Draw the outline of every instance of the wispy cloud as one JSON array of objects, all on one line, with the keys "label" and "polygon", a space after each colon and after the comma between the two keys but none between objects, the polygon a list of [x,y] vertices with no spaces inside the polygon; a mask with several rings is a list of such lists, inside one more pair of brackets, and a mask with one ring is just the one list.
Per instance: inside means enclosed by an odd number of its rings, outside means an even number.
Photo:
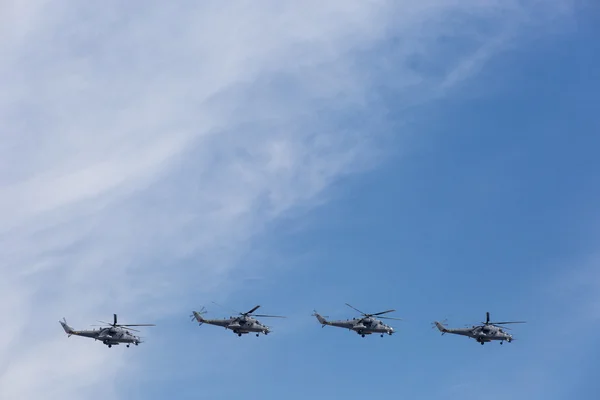
[{"label": "wispy cloud", "polygon": [[[211,291],[250,243],[253,235],[284,212],[319,201],[322,192],[341,176],[373,166],[381,153],[380,140],[389,135],[385,107],[376,95],[378,86],[387,85],[408,103],[427,99],[476,73],[475,64],[490,57],[496,48],[473,42],[463,50],[436,54],[438,39],[460,37],[484,12],[497,28],[478,36],[493,43],[505,35],[504,12],[516,6],[498,2],[427,0],[416,4],[381,1],[235,2],[172,3],[152,1],[137,5],[113,1],[81,4],[26,1],[4,2],[0,14],[0,85],[0,118],[3,122],[0,146],[0,262],[3,274],[0,296],[5,326],[0,334],[0,398],[119,397],[110,383],[123,365],[123,356],[87,342],[63,339],[56,319],[65,316],[75,325],[87,324],[113,310],[132,318],[165,315],[186,297],[189,289]],[[439,23],[452,14],[453,20]]]}]

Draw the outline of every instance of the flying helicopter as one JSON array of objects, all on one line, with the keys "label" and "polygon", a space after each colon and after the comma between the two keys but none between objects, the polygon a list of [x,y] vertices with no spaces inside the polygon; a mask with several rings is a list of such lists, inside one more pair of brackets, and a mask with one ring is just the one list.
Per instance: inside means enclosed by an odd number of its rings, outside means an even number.
[{"label": "flying helicopter", "polygon": [[[395,332],[392,327],[385,324],[374,316],[378,316],[395,311],[394,309],[371,314],[366,314],[347,303],[344,303],[349,307],[359,312],[363,316],[360,318],[354,318],[351,320],[345,320],[329,321],[315,310],[312,315],[316,317],[323,327],[327,325],[336,327],[345,328],[355,332],[363,337],[375,333],[379,333],[382,338],[386,334],[391,335]],[[399,320],[399,318],[385,317],[378,317],[382,319]]]},{"label": "flying helicopter", "polygon": [[140,337],[133,334],[129,331],[138,331],[130,327],[135,326],[156,326],[153,324],[117,324],[117,314],[113,314],[114,320],[112,324],[102,321],[98,321],[107,325],[91,325],[94,326],[102,326],[101,328],[89,330],[75,330],[67,324],[66,318],[59,322],[68,336],[74,335],[99,340],[110,348],[114,345],[125,343],[127,348],[132,344],[138,345],[143,342]]},{"label": "flying helicopter", "polygon": [[481,322],[482,325],[473,325],[472,327],[462,328],[448,328],[442,323],[435,321],[434,326],[443,334],[448,333],[466,336],[474,339],[483,346],[486,342],[499,341],[502,345],[504,341],[511,342],[515,340],[512,335],[505,332],[505,331],[510,329],[500,325],[521,323],[525,323],[527,321],[514,321],[494,322],[490,322],[490,313],[486,311],[486,322]]},{"label": "flying helicopter", "polygon": [[235,311],[239,316],[230,316],[229,318],[219,319],[205,319],[202,315],[207,314],[204,307],[199,311],[201,312],[193,311],[191,316],[193,322],[194,318],[201,326],[204,323],[222,327],[231,330],[240,337],[244,334],[255,333],[258,338],[261,332],[265,335],[273,331],[254,317],[286,318],[283,316],[257,314],[252,314],[261,306],[258,305],[247,312],[242,313]]}]

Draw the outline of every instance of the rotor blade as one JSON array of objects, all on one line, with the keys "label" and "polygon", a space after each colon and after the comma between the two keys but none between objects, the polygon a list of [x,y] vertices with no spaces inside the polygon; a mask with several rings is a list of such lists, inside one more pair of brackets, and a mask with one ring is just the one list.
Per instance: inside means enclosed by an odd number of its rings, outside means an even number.
[{"label": "rotor blade", "polygon": [[347,306],[357,311],[363,315],[368,315],[366,314],[354,307],[347,303],[345,303]]},{"label": "rotor blade", "polygon": [[123,327],[138,326],[157,326],[154,324],[119,324],[115,326]]},{"label": "rotor blade", "polygon": [[397,311],[393,309],[385,311],[372,314],[368,314],[374,316],[385,314],[387,313]]},{"label": "rotor blade", "polygon": [[[315,310],[313,310],[314,312],[315,313],[311,314],[311,316],[315,316],[319,313]],[[323,315],[324,318],[329,318],[329,316]]]},{"label": "rotor blade", "polygon": [[[497,327],[500,328],[504,330],[512,330],[512,329],[507,327],[501,326],[503,327]],[[494,326],[496,326],[495,324]]]},{"label": "rotor blade", "polygon": [[503,322],[492,322],[489,324],[496,325],[511,324],[522,323],[526,323],[526,321],[507,321]]},{"label": "rotor blade", "polygon": [[267,315],[257,314],[253,314],[253,316],[258,317],[267,317],[282,318],[286,318],[285,316],[281,316]]},{"label": "rotor blade", "polygon": [[114,324],[112,325],[117,325],[117,314],[113,314],[114,318]]},{"label": "rotor blade", "polygon": [[[197,313],[201,315],[207,314],[207,312],[203,306]],[[190,315],[193,316],[193,315],[194,314]]]},{"label": "rotor blade", "polygon": [[258,305],[256,306],[249,311],[245,313],[242,313],[247,315],[250,314],[251,314],[259,308],[262,306]]},{"label": "rotor blade", "polygon": [[127,330],[136,331],[134,332],[139,332],[139,330],[134,329],[127,326],[117,325],[117,327],[119,327],[123,328]]},{"label": "rotor blade", "polygon": [[490,317],[490,313],[488,312],[486,312],[486,324],[489,324]]},{"label": "rotor blade", "polygon": [[100,322],[106,325],[112,326],[111,325],[113,324],[103,321],[98,321],[96,322]]},{"label": "rotor blade", "polygon": [[398,320],[403,320],[399,318],[387,317],[379,317],[379,319],[383,319]]}]

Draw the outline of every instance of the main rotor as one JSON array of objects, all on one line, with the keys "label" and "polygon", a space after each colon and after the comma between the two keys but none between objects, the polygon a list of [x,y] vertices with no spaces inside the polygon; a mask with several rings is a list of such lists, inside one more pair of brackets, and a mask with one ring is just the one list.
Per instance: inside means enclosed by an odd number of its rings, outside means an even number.
[{"label": "main rotor", "polygon": [[[263,314],[254,314],[254,312],[262,306],[258,305],[246,312],[240,312],[233,310],[229,310],[243,317],[263,317],[282,318],[287,318],[284,316],[269,315]],[[220,307],[224,308],[226,308],[215,302],[212,303]]]},{"label": "main rotor", "polygon": [[[502,327],[502,325],[510,324],[525,323],[527,322],[525,321],[511,321],[491,322],[490,319],[490,313],[486,311],[486,320],[485,322],[481,322],[482,326],[495,326]],[[509,329],[505,327],[504,327],[502,328]]]},{"label": "main rotor", "polygon": [[381,316],[381,315],[392,312],[397,311],[394,309],[392,309],[376,313],[368,314],[361,311],[351,305],[347,303],[345,303],[347,306],[353,309],[361,314],[366,318],[377,316],[382,319],[398,320],[402,320],[400,318],[384,317]]},{"label": "main rotor", "polygon": [[97,321],[102,323],[106,325],[91,325],[94,326],[109,326],[115,328],[123,328],[138,332],[139,331],[130,327],[135,326],[157,326],[154,324],[118,324],[117,321],[117,314],[113,314],[113,323],[111,323],[103,321]]}]

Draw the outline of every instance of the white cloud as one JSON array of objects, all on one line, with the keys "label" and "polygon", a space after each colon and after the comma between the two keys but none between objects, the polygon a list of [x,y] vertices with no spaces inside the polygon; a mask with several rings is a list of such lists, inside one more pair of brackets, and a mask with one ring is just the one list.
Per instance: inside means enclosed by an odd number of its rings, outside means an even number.
[{"label": "white cloud", "polygon": [[[124,356],[79,338],[63,338],[57,320],[64,316],[75,326],[85,325],[113,310],[131,319],[173,312],[170,306],[181,301],[190,289],[210,291],[251,241],[253,235],[282,213],[315,201],[340,176],[372,166],[379,152],[378,141],[386,135],[386,111],[377,100],[376,89],[384,84],[406,103],[423,101],[471,76],[479,59],[488,59],[493,52],[480,43],[503,36],[510,27],[497,17],[516,6],[498,2],[428,0],[416,3],[384,1],[223,2],[139,2],[49,3],[23,0],[2,3],[0,14],[0,118],[3,122],[0,145],[0,259],[3,275],[0,299],[5,325],[0,336],[0,398],[117,397],[110,382],[123,365]],[[437,54],[439,37],[465,37],[470,21],[485,15],[495,28],[456,49]]]}]

